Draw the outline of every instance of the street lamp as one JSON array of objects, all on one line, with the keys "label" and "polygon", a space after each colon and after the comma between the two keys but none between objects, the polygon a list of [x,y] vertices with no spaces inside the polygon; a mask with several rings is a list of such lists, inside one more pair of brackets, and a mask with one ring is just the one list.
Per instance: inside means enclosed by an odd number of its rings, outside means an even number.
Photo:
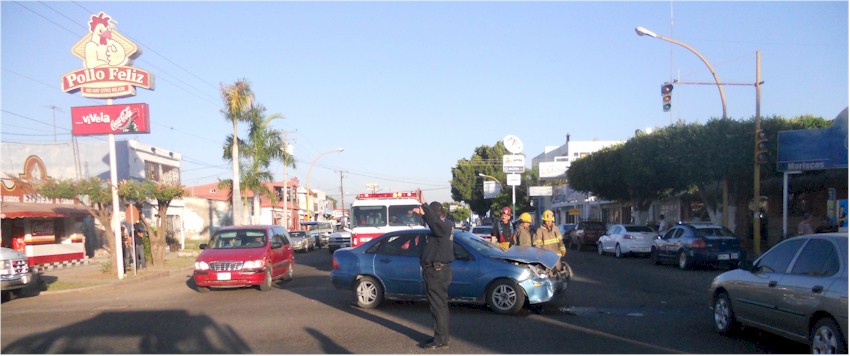
[{"label": "street lamp", "polygon": [[312,210],[310,200],[311,193],[310,190],[310,177],[313,169],[318,160],[322,157],[328,154],[336,152],[343,152],[345,148],[341,147],[336,149],[321,153],[313,160],[308,170],[306,177],[306,195],[307,221],[312,221]]},{"label": "street lamp", "polygon": [[[662,40],[679,45],[689,50],[699,57],[708,68],[713,76],[719,91],[722,105],[722,119],[727,119],[727,114],[725,94],[720,80],[714,69],[705,57],[689,45],[671,38],[668,38],[657,34],[645,28],[639,26],[634,29],[638,36],[648,36]],[[728,226],[728,218],[726,210],[728,205],[728,188],[726,179],[724,176],[723,183],[723,194],[722,201],[723,207],[722,218],[724,226]]]},{"label": "street lamp", "polygon": [[[478,176],[491,179],[496,182],[499,186],[501,192],[503,189],[503,187],[498,179],[492,176],[486,175],[482,173],[479,173]],[[511,208],[512,218],[513,218],[515,207],[515,186],[512,186],[513,190],[512,191],[512,204]]]},{"label": "street lamp", "polygon": [[643,27],[636,27],[635,32],[640,36],[648,36],[662,40],[679,45],[689,50],[699,57],[709,69],[713,76],[720,94],[722,105],[722,117],[724,120],[727,116],[725,94],[722,85],[715,71],[706,58],[693,48],[686,44],[677,40],[660,35],[657,34]]}]

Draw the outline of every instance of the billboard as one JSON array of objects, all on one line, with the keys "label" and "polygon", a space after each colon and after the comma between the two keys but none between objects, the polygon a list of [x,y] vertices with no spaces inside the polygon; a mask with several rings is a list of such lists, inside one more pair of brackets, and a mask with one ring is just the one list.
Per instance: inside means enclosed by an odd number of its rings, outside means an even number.
[{"label": "billboard", "polygon": [[541,180],[550,179],[566,179],[566,172],[570,164],[570,161],[555,161],[553,162],[539,162],[539,176]]},{"label": "billboard", "polygon": [[778,132],[778,171],[799,171],[833,169],[846,169],[848,165],[848,150],[847,109],[845,108],[833,121],[832,126],[827,128],[785,131]]},{"label": "billboard", "polygon": [[91,135],[118,134],[127,134],[150,133],[149,109],[148,104],[142,103],[130,104],[96,106],[74,107],[71,108],[72,125],[72,136]]}]

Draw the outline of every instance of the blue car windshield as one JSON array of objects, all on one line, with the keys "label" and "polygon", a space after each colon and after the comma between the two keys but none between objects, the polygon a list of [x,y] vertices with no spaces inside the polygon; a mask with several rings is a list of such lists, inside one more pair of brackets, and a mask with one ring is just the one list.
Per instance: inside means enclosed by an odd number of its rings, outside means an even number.
[{"label": "blue car windshield", "polygon": [[489,240],[483,239],[468,232],[455,231],[455,237],[464,239],[465,246],[476,251],[481,254],[488,257],[499,256],[504,252],[498,246],[489,242]]}]

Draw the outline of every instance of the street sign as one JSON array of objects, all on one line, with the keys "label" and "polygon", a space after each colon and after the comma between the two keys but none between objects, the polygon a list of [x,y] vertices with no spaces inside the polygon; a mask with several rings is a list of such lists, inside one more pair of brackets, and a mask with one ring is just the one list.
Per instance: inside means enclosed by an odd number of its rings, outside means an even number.
[{"label": "street sign", "polygon": [[503,155],[503,173],[524,173],[525,169],[525,155]]},{"label": "street sign", "polygon": [[507,135],[503,140],[503,144],[508,151],[514,154],[520,154],[523,150],[523,144],[521,140],[517,136],[513,135]]},{"label": "street sign", "polygon": [[528,193],[530,197],[541,197],[552,196],[553,194],[553,187],[551,186],[532,186],[530,187],[529,188]]},{"label": "street sign", "polygon": [[516,186],[521,185],[521,174],[508,174],[506,175],[507,185],[512,186]]}]

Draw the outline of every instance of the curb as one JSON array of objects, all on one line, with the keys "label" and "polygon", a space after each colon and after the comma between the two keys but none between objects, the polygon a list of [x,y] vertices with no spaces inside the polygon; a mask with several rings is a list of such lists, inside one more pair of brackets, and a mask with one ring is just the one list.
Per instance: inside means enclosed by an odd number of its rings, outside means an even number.
[{"label": "curb", "polygon": [[[130,284],[157,279],[170,276],[175,273],[180,273],[195,268],[192,266],[171,270],[155,272],[142,276],[138,276],[131,279],[122,279],[124,280],[113,279],[109,280],[105,283],[92,286],[51,291],[49,290],[39,292],[44,295],[61,294],[82,291],[91,290],[109,286],[122,285]],[[37,279],[40,281],[42,273],[40,272]]]}]

